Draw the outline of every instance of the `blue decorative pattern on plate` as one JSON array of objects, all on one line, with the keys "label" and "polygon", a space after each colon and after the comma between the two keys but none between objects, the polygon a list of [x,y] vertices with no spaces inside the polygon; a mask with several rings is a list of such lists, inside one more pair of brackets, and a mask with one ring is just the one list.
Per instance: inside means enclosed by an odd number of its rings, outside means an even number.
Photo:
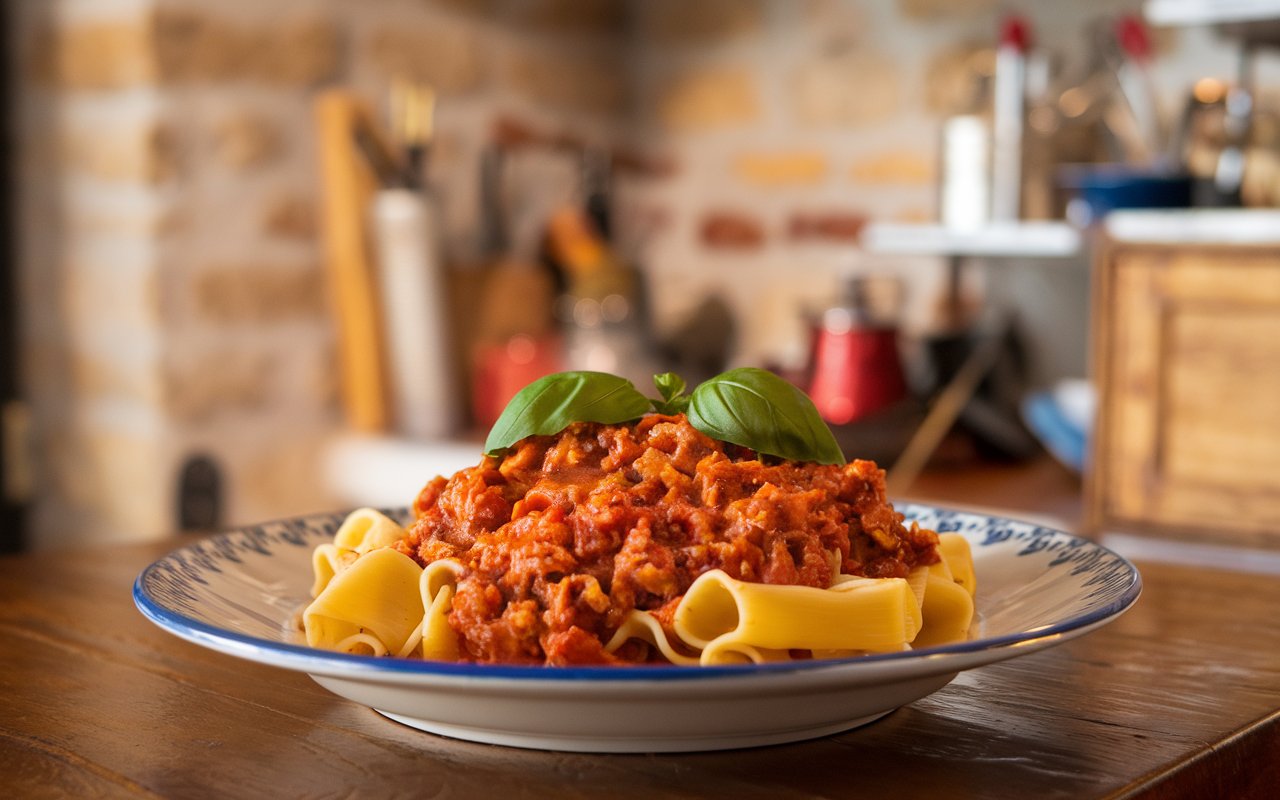
[{"label": "blue decorative pattern on plate", "polygon": [[931,648],[837,660],[703,667],[649,666],[560,668],[446,663],[349,655],[306,648],[294,621],[309,599],[312,548],[331,539],[344,514],[326,514],[264,524],[229,532],[178,550],[144,569],[134,584],[134,600],[143,614],[169,633],[224,653],[309,674],[326,689],[414,727],[457,738],[532,748],[606,752],[638,752],[726,749],[801,740],[854,728],[942,688],[961,671],[1039,650],[1093,630],[1132,607],[1141,590],[1140,575],[1129,561],[1093,543],[1043,526],[901,502],[896,508],[923,527],[963,534],[972,546],[978,583],[976,620],[969,640]]}]

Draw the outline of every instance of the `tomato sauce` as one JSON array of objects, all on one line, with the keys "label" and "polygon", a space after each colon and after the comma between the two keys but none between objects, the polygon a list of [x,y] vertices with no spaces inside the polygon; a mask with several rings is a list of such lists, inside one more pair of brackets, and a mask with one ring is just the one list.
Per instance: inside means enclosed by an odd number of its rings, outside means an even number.
[{"label": "tomato sauce", "polygon": [[498,458],[485,457],[479,465],[429,482],[416,498],[410,536],[397,547],[421,564],[452,557],[465,565],[448,618],[468,658],[482,663],[604,664],[659,659],[645,642],[632,642],[612,654],[603,647],[631,609],[652,611],[667,628],[676,605],[698,575],[717,568],[743,581],[827,587],[833,579],[833,551],[843,573],[871,577],[905,577],[913,566],[938,562],[936,534],[904,523],[885,498],[884,473],[873,462],[856,460],[842,467],[766,459],[745,448],[716,441],[693,428],[684,416],[652,415],[627,425],[575,423],[557,436],[529,436]]}]

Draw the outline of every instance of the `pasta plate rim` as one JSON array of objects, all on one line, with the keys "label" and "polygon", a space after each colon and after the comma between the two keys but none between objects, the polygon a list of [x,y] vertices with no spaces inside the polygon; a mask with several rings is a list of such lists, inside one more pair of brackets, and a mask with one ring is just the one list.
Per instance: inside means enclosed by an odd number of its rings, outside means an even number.
[{"label": "pasta plate rim", "polygon": [[[212,543],[229,544],[255,530],[290,524],[307,529],[307,536],[319,522],[341,519],[343,512],[321,513],[227,531],[172,551],[146,567],[133,583],[133,600],[142,614],[164,631],[196,644],[258,663],[320,675],[395,684],[412,684],[427,681],[462,683],[514,681],[519,684],[662,683],[798,673],[813,674],[836,670],[848,680],[861,673],[871,680],[887,668],[898,667],[919,675],[963,670],[1041,649],[1086,633],[1120,616],[1136,602],[1142,590],[1141,576],[1134,564],[1105,546],[1057,529],[971,511],[958,511],[925,504],[901,502],[894,505],[910,521],[933,516],[939,532],[955,530],[966,536],[977,550],[1006,540],[991,541],[991,529],[1029,539],[1028,554],[1048,548],[1108,560],[1113,569],[1122,570],[1125,583],[1108,601],[1094,609],[1037,628],[913,650],[842,658],[761,664],[702,666],[653,665],[552,667],[532,665],[497,665],[364,656],[333,652],[237,632],[186,615],[167,606],[148,589],[160,570]],[[963,526],[988,527],[988,541],[976,542]]]}]

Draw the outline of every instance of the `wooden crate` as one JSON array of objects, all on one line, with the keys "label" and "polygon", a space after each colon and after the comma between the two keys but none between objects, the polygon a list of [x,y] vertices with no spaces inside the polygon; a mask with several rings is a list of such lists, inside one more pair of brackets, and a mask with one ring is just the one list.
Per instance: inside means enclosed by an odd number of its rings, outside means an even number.
[{"label": "wooden crate", "polygon": [[1093,375],[1099,391],[1098,417],[1086,490],[1087,526],[1095,532],[1120,531],[1188,540],[1275,548],[1280,547],[1280,246],[1155,245],[1112,242],[1105,245],[1095,266],[1093,296]]}]

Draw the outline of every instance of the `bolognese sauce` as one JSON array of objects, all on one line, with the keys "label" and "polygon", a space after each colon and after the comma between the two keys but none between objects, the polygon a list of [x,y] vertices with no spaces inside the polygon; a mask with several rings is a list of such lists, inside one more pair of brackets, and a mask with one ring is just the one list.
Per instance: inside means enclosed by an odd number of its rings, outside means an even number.
[{"label": "bolognese sauce", "polygon": [[610,654],[604,645],[632,609],[650,611],[668,630],[677,602],[700,574],[718,568],[740,581],[828,587],[835,572],[875,578],[906,577],[913,567],[939,562],[936,533],[905,523],[885,498],[884,473],[871,461],[855,460],[841,467],[765,458],[748,449],[713,440],[690,425],[686,417],[651,414],[631,424],[574,423],[556,436],[529,436],[497,458],[485,457],[479,465],[429,482],[415,499],[409,537],[395,546],[422,565],[449,557],[465,565],[447,618],[469,660],[486,662],[568,665],[650,661],[654,656],[646,642],[632,641]]}]

